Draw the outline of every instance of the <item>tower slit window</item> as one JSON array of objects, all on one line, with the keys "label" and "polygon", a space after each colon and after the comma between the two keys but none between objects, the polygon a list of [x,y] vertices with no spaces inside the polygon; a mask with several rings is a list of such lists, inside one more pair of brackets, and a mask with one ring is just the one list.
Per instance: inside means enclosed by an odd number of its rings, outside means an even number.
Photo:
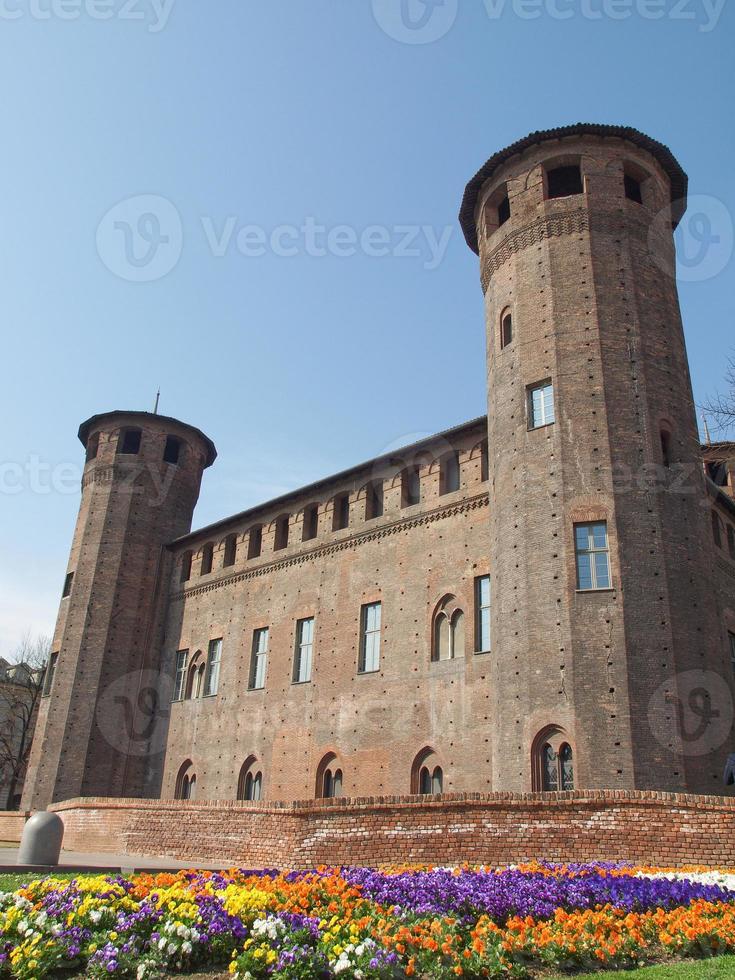
[{"label": "tower slit window", "polygon": [[202,553],[200,572],[201,575],[205,575],[211,573],[213,565],[213,559],[214,547],[213,543],[208,543],[203,546]]},{"label": "tower slit window", "polygon": [[728,632],[728,636],[730,657],[731,666],[734,674],[735,674],[735,633],[731,632]]},{"label": "tower slit window", "polygon": [[459,454],[457,450],[452,450],[444,455],[440,461],[440,486],[439,491],[441,495],[457,491],[460,487],[460,473]]},{"label": "tower slit window", "polygon": [[275,531],[274,550],[281,550],[287,548],[289,537],[289,533],[290,515],[281,515],[276,522]]},{"label": "tower slit window", "polygon": [[506,194],[500,201],[497,208],[498,214],[498,226],[502,226],[504,224],[510,219],[511,213],[510,203],[508,195]]},{"label": "tower slit window", "polygon": [[475,649],[478,654],[491,651],[490,628],[491,598],[491,581],[490,576],[480,576],[475,579]]},{"label": "tower slit window", "polygon": [[513,338],[513,320],[511,311],[506,308],[501,315],[500,335],[501,349],[511,345]]},{"label": "tower slit window", "polygon": [[313,504],[306,507],[303,514],[303,520],[302,541],[312,540],[317,537],[318,529],[318,504]]},{"label": "tower slit window", "polygon": [[74,576],[74,571],[68,572],[65,578],[62,593],[62,599],[70,596],[72,588]]},{"label": "tower slit window", "polygon": [[50,656],[45,674],[43,688],[43,696],[49,696],[52,690],[58,661],[58,652],[54,652]]},{"label": "tower slit window", "polygon": [[248,552],[248,559],[258,558],[261,554],[262,548],[262,526],[257,526],[250,529],[249,535]]},{"label": "tower slit window", "polygon": [[223,559],[223,567],[229,567],[234,565],[236,561],[237,551],[237,535],[233,533],[225,538],[224,554]]},{"label": "tower slit window", "polygon": [[415,505],[419,503],[421,498],[420,470],[416,465],[405,469],[402,474],[401,481],[401,506],[406,507]]},{"label": "tower slit window", "polygon": [[336,495],[333,502],[333,531],[345,529],[349,526],[350,506],[349,493],[346,492]]},{"label": "tower slit window", "polygon": [[384,512],[384,489],[383,480],[374,480],[367,484],[366,491],[366,520],[371,520],[382,516]]}]

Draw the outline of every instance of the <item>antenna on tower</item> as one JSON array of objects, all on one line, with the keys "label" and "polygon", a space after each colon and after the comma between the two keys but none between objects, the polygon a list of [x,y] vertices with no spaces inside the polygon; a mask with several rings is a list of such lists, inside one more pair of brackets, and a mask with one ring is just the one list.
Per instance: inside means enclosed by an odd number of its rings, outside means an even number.
[{"label": "antenna on tower", "polygon": [[155,402],[153,411],[153,415],[158,413],[159,402],[160,398],[160,388],[159,388],[156,394]]},{"label": "antenna on tower", "polygon": [[711,439],[709,430],[706,416],[704,411],[702,410],[701,414],[702,418],[705,436],[707,445],[711,445]]}]

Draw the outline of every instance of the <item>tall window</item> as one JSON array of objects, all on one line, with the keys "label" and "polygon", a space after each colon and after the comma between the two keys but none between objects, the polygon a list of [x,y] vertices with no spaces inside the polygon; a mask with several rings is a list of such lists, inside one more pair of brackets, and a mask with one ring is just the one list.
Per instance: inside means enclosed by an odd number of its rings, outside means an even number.
[{"label": "tall window", "polygon": [[213,565],[213,558],[214,546],[212,543],[208,543],[203,546],[201,562],[200,574],[203,575],[211,573]]},{"label": "tall window", "polygon": [[501,226],[509,220],[511,215],[511,211],[509,199],[507,193],[500,201],[498,205],[498,226]]},{"label": "tall window", "polygon": [[173,696],[172,700],[178,701],[183,699],[185,690],[188,655],[188,650],[181,650],[176,653],[175,679]]},{"label": "tall window", "polygon": [[269,636],[269,630],[267,627],[254,630],[249,682],[249,689],[254,690],[263,689],[265,685]]},{"label": "tall window", "polygon": [[366,520],[370,520],[382,516],[384,512],[384,489],[382,480],[374,480],[369,483],[366,488]]},{"label": "tall window", "polygon": [[192,551],[188,551],[183,553],[181,561],[181,571],[180,580],[182,584],[190,580],[192,567]]},{"label": "tall window", "polygon": [[222,644],[222,638],[212,640],[209,644],[204,687],[204,696],[209,696],[216,695],[218,691]]},{"label": "tall window", "polygon": [[560,790],[574,790],[573,752],[567,736],[563,729],[552,724],[539,733],[534,741],[532,751],[532,787],[534,791],[553,792]]},{"label": "tall window", "polygon": [[117,449],[118,454],[134,455],[139,454],[142,434],[140,429],[125,429],[120,434],[118,438]]},{"label": "tall window", "polygon": [[91,434],[87,441],[85,461],[88,462],[96,458],[99,448],[99,443],[100,435],[98,432]]},{"label": "tall window", "polygon": [[460,486],[460,475],[459,454],[455,449],[441,457],[440,464],[440,494],[445,494],[457,491]]},{"label": "tall window", "polygon": [[71,593],[74,575],[73,571],[66,574],[62,594],[62,598],[69,597]]},{"label": "tall window", "polygon": [[580,165],[566,165],[547,170],[547,184],[548,198],[560,198],[583,193],[583,185]]},{"label": "tall window", "polygon": [[480,576],[475,579],[475,649],[477,653],[487,652],[491,651],[490,628],[491,596],[491,581],[490,576]]},{"label": "tall window", "polygon": [[713,540],[716,547],[722,548],[722,532],[723,524],[717,512],[713,510],[711,513]]},{"label": "tall window", "polygon": [[181,440],[172,436],[168,436],[166,440],[164,448],[163,461],[173,465],[177,465],[179,461],[181,446]]},{"label": "tall window", "polygon": [[624,174],[624,188],[626,198],[636,203],[641,204],[643,203],[641,184],[639,180],[629,174]]},{"label": "tall window", "polygon": [[318,504],[313,504],[304,509],[303,518],[302,541],[312,540],[317,537],[318,529]]},{"label": "tall window", "polygon": [[481,448],[480,477],[483,482],[489,480],[489,463],[488,444],[488,440],[486,439],[481,442]]},{"label": "tall window", "polygon": [[528,428],[533,429],[549,425],[555,421],[554,395],[552,382],[548,380],[532,386],[527,389],[528,395]]},{"label": "tall window", "polygon": [[662,428],[660,432],[661,452],[663,465],[668,469],[671,465],[671,432],[667,429]]},{"label": "tall window", "polygon": [[312,669],[314,629],[314,617],[298,620],[296,631],[296,641],[293,678],[295,682],[302,683],[310,681]]},{"label": "tall window", "polygon": [[361,616],[361,637],[359,667],[359,673],[366,673],[378,671],[380,667],[380,641],[381,619],[381,602],[362,605]]},{"label": "tall window", "polygon": [[48,696],[51,692],[53,685],[58,659],[58,653],[54,652],[50,656],[45,675],[43,689],[43,696]]},{"label": "tall window", "polygon": [[439,794],[443,792],[443,772],[435,751],[428,746],[418,754],[414,760],[411,773],[411,793],[424,795]]},{"label": "tall window", "polygon": [[289,527],[290,519],[289,515],[281,515],[276,522],[275,533],[274,550],[280,550],[286,548],[288,544],[289,534]]},{"label": "tall window", "polygon": [[734,674],[735,672],[735,633],[731,632],[728,632],[728,638],[729,642],[731,663]]},{"label": "tall window", "polygon": [[249,533],[248,559],[259,557],[262,549],[262,527],[260,526],[252,527]]},{"label": "tall window", "polygon": [[180,768],[176,781],[175,790],[175,798],[185,800],[193,800],[196,795],[196,777],[191,760],[187,760]]},{"label": "tall window", "polygon": [[349,524],[349,518],[350,506],[348,493],[342,493],[335,497],[333,503],[333,530],[339,530],[347,528]]},{"label": "tall window", "polygon": [[343,775],[341,769],[331,770],[333,769],[327,769],[324,774],[323,781],[323,798],[338,798],[342,796],[343,790]]},{"label": "tall window", "polygon": [[444,597],[435,609],[433,627],[433,636],[432,657],[433,661],[445,661],[464,656],[464,614],[453,595],[449,595]]},{"label": "tall window", "polygon": [[234,533],[229,535],[225,538],[225,542],[223,562],[223,567],[229,567],[234,565],[236,561],[237,551],[237,535]]},{"label": "tall window", "polygon": [[609,588],[611,584],[608,535],[606,521],[587,524],[578,524],[574,526],[577,576],[577,589],[582,590],[592,590]]},{"label": "tall window", "polygon": [[413,466],[408,468],[403,471],[401,481],[401,506],[405,507],[414,505],[420,503],[421,495],[420,473],[418,467]]},{"label": "tall window", "polygon": [[501,348],[504,348],[512,342],[513,338],[513,324],[511,311],[507,308],[501,315]]},{"label": "tall window", "polygon": [[241,801],[259,801],[262,797],[262,773],[258,767],[257,759],[251,756],[242,767],[238,781],[237,799]]}]

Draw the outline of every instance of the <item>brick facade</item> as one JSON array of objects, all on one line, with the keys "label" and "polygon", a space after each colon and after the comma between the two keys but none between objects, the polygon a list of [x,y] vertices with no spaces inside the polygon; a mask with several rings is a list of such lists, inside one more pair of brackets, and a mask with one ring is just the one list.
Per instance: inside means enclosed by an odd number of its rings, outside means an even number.
[{"label": "brick facade", "polygon": [[320,865],[408,863],[456,864],[465,861],[496,865],[534,859],[563,862],[600,860],[625,861],[671,867],[687,865],[735,866],[735,799],[659,793],[591,791],[553,794],[457,794],[438,800],[419,797],[394,797],[308,801],[285,804],[163,802],[131,800],[76,800],[54,806],[65,824],[64,846],[71,850],[120,851],[137,856],[154,855],[251,867],[312,868]]},{"label": "brick facade", "polygon": [[[42,706],[23,806],[37,807],[78,796],[170,798],[195,791],[197,799],[234,800],[248,767],[268,804],[321,796],[325,769],[340,773],[342,794],[404,797],[419,788],[421,760],[442,773],[444,793],[529,792],[540,787],[542,745],[572,749],[574,787],[625,793],[597,799],[615,829],[615,800],[628,815],[670,805],[628,790],[722,793],[725,759],[735,750],[733,677],[728,632],[735,632],[735,552],[728,551],[726,527],[735,524],[733,501],[703,470],[677,294],[671,228],[684,211],[687,179],[667,149],[632,130],[581,126],[530,137],[495,156],[468,186],[461,216],[466,238],[478,254],[486,307],[488,415],[189,534],[201,476],[216,454],[210,441],[193,427],[142,412],[95,416],[79,432],[85,446],[99,437],[99,451],[85,469],[81,507],[70,560],[74,588],[62,604],[54,645],[60,654],[53,690]],[[589,592],[577,588],[574,524],[603,521],[608,529],[611,587]],[[381,603],[380,669],[360,673],[361,607]],[[555,422],[535,429],[528,426],[528,387],[543,380],[554,384]],[[298,621],[314,618],[313,664],[309,682],[298,683],[294,673]],[[166,808],[100,805],[95,810],[151,832]],[[476,580],[492,578],[490,649],[479,649]],[[582,192],[550,198],[547,173],[558,165],[579,167]],[[268,662],[262,689],[250,684],[254,630],[269,630]],[[455,658],[435,659],[441,609],[451,614]],[[546,818],[543,804],[486,798],[491,813],[532,813]],[[203,690],[210,643],[222,640],[217,692]],[[250,811],[217,803],[213,808],[240,838]],[[130,460],[115,451],[131,425],[143,432],[139,454]],[[438,809],[411,803],[416,814],[475,811],[470,797]],[[162,461],[165,439],[180,437],[185,451],[176,466]],[[287,861],[313,861],[318,849],[298,838]],[[286,809],[261,807],[262,827],[273,825],[274,842]],[[719,548],[713,541],[712,508],[722,515],[725,537]],[[457,458],[458,485],[442,476],[442,460]],[[500,344],[503,313],[512,312],[513,340]],[[415,469],[420,500],[408,499],[405,474]],[[177,654],[186,652],[186,675],[176,691]],[[639,182],[640,201],[625,195],[626,176]],[[513,846],[528,856],[536,846],[534,837]],[[567,823],[562,850],[577,847]],[[76,828],[91,810],[74,808]],[[371,487],[383,488],[378,513]],[[572,797],[560,807],[591,806]]]}]

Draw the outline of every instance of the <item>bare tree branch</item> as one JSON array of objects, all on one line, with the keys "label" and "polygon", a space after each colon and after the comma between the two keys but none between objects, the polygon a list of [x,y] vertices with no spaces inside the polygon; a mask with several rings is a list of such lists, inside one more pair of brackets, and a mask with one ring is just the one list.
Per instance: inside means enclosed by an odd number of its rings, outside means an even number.
[{"label": "bare tree branch", "polygon": [[0,807],[13,810],[17,804],[16,797],[24,779],[34,731],[38,704],[42,693],[45,673],[50,651],[50,638],[43,636],[32,637],[28,632],[11,655],[11,662],[3,661],[0,670],[0,794]]},{"label": "bare tree branch", "polygon": [[725,378],[726,391],[718,393],[701,405],[702,410],[711,418],[715,431],[725,434],[735,426],[735,355],[729,358]]}]

